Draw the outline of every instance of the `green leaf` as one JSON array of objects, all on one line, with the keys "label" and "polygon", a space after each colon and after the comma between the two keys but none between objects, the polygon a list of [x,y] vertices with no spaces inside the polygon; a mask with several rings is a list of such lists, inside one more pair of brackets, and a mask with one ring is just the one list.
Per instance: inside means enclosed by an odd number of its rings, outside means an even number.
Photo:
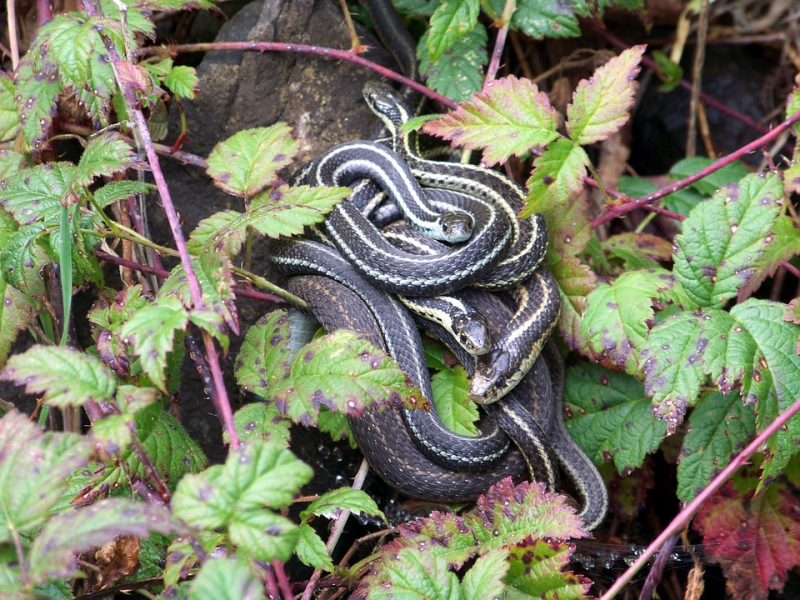
[{"label": "green leaf", "polygon": [[305,425],[313,424],[321,406],[338,411],[349,416],[360,416],[367,407],[388,405],[413,407],[424,405],[423,397],[420,391],[411,385],[406,375],[389,356],[355,333],[341,330],[311,342],[294,359],[291,364],[289,377],[280,382],[272,395],[275,403],[280,411],[295,422]]},{"label": "green leaf", "polygon": [[253,440],[260,440],[273,443],[285,448],[289,445],[290,430],[291,422],[283,418],[273,404],[261,402],[254,402],[243,407],[234,413],[234,423],[241,442],[247,442]]},{"label": "green leaf", "polygon": [[168,75],[164,79],[164,83],[177,97],[182,98],[192,99],[196,98],[199,90],[199,80],[196,71],[193,67],[180,65],[172,68]]},{"label": "green leaf", "polygon": [[452,100],[459,102],[469,99],[472,94],[481,90],[483,86],[483,68],[488,62],[486,47],[488,35],[483,25],[479,22],[471,32],[460,39],[439,60],[433,61],[429,58],[427,42],[428,33],[424,34],[417,47],[417,53],[420,59],[420,73],[427,77],[426,82],[429,87]]},{"label": "green leaf", "polygon": [[233,505],[233,513],[259,509],[263,506],[279,509],[289,505],[293,497],[313,476],[313,470],[295,457],[291,452],[276,445],[262,442],[254,442],[243,447],[239,453],[231,453],[219,478],[219,484]]},{"label": "green leaf", "polygon": [[714,392],[706,395],[698,402],[689,419],[689,429],[684,439],[678,471],[678,498],[684,502],[689,502],[730,462],[731,458],[745,447],[755,434],[755,416],[752,408],[743,404],[738,394],[725,394]]},{"label": "green leaf", "polygon": [[358,447],[346,416],[340,413],[331,411],[323,407],[320,412],[317,418],[317,426],[321,432],[328,433],[333,441],[348,441],[350,447],[354,449]]},{"label": "green leaf", "polygon": [[426,554],[406,547],[398,551],[394,560],[384,562],[379,577],[370,588],[369,599],[374,600],[461,600],[459,581],[454,573],[449,570],[447,561],[438,555]]},{"label": "green leaf", "polygon": [[568,565],[572,551],[568,544],[538,539],[523,541],[510,548],[508,573],[504,579],[506,586],[506,597],[523,599],[542,598],[549,598],[561,600],[573,600],[587,598],[592,582],[584,576],[562,571]]},{"label": "green leaf", "polygon": [[239,351],[234,372],[237,382],[242,388],[255,394],[267,400],[280,381],[288,375],[289,345],[290,333],[288,312],[281,310],[276,310],[263,317],[247,331]]},{"label": "green leaf", "polygon": [[110,175],[123,172],[129,168],[142,166],[134,150],[119,132],[107,132],[92,138],[83,153],[73,180],[76,185],[89,186],[97,177]]},{"label": "green leaf", "polygon": [[427,133],[438,136],[470,149],[484,148],[483,161],[487,166],[506,161],[510,156],[525,154],[533,148],[546,145],[557,138],[558,118],[545,93],[539,91],[536,85],[527,80],[511,76],[488,83],[484,91],[474,94],[470,100],[462,104],[454,111],[436,120],[425,123],[423,130]]},{"label": "green leaf", "polygon": [[724,327],[719,335],[704,334],[712,321],[719,324],[728,319],[726,314],[719,311],[711,311],[710,313],[684,312],[665,320],[651,330],[643,347],[640,357],[641,369],[645,376],[645,390],[659,406],[657,415],[667,419],[671,433],[682,421],[688,406],[693,405],[705,380],[705,371],[701,359],[702,351],[708,351],[711,356],[719,343],[724,343],[732,326]]},{"label": "green leaf", "polygon": [[268,127],[240,131],[224,141],[217,144],[209,156],[207,172],[216,185],[228,193],[236,196],[251,197],[267,186],[274,184],[277,180],[278,171],[289,164],[299,150],[299,143],[290,136],[291,128],[282,122]]},{"label": "green leaf", "polygon": [[[262,201],[257,198],[253,201],[254,208],[229,227],[238,229],[249,226],[266,236],[276,238],[301,234],[306,226],[321,223],[334,206],[351,193],[350,188],[334,187],[311,187],[307,186],[287,187],[283,186],[270,195],[270,202]],[[219,236],[227,236],[227,231],[223,229]]]},{"label": "green leaf", "polygon": [[378,516],[386,522],[386,517],[371,497],[361,490],[346,487],[333,490],[322,495],[312,502],[300,515],[301,520],[308,522],[312,515],[333,518],[338,517],[341,511],[347,510],[353,512],[373,516]]},{"label": "green leaf", "polygon": [[94,200],[100,208],[104,208],[116,201],[123,200],[138,194],[143,195],[154,189],[153,185],[142,182],[125,180],[121,181],[110,182],[94,192]]},{"label": "green leaf", "polygon": [[680,83],[683,77],[683,70],[678,63],[674,62],[668,55],[656,50],[652,52],[652,57],[655,61],[658,69],[658,75],[663,80],[658,90],[666,93],[676,88]]},{"label": "green leaf", "polygon": [[566,127],[569,137],[577,144],[585,145],[604,140],[620,129],[630,116],[628,111],[632,107],[637,84],[635,79],[639,71],[639,64],[645,50],[645,45],[638,45],[624,51],[617,57],[611,59],[603,66],[596,70],[591,79],[580,81],[573,95],[573,101],[567,108],[567,118]]},{"label": "green leaf", "polygon": [[766,247],[758,264],[757,270],[739,290],[738,300],[743,301],[757,290],[766,278],[774,275],[783,262],[789,260],[796,255],[800,254],[800,230],[795,226],[793,218],[785,214],[778,217],[772,227],[772,237]]},{"label": "green leaf", "polygon": [[430,29],[428,33],[427,44],[430,60],[434,62],[440,59],[445,52],[452,49],[456,42],[475,28],[480,11],[480,2],[476,0],[443,0],[434,11],[430,19]]},{"label": "green leaf", "polygon": [[[197,226],[191,233],[187,242],[187,247],[190,253],[197,255],[207,246],[217,251],[223,251],[232,257],[238,254],[245,239],[246,228],[236,226],[236,219],[241,218],[242,213],[231,210],[225,210],[215,213],[207,218],[200,221]],[[228,231],[232,233],[226,236],[218,235],[222,231]]]},{"label": "green leaf", "polygon": [[48,262],[48,258],[40,244],[47,238],[44,225],[35,223],[21,228],[10,235],[0,251],[0,263],[3,279],[15,288],[32,297],[44,297],[44,284],[40,276],[39,271],[44,264]]},{"label": "green leaf", "polygon": [[274,560],[286,562],[291,558],[299,537],[299,527],[284,517],[265,510],[235,513],[229,527],[230,540],[254,559],[268,562]]},{"label": "green leaf", "polygon": [[[141,2],[137,0],[121,0],[121,4],[126,6],[125,17],[127,26],[135,32],[143,33],[148,37],[153,37],[155,30],[151,17],[152,13],[145,14],[146,6],[149,2]],[[122,17],[118,4],[113,0],[99,0],[103,14],[110,18],[122,22]]]},{"label": "green leaf", "polygon": [[260,513],[263,506],[282,508],[290,503],[293,495],[311,478],[312,472],[308,466],[298,460],[287,450],[273,444],[254,441],[244,446],[237,452],[231,452],[224,466],[213,466],[199,475],[186,476],[181,480],[173,497],[172,506],[175,515],[189,523],[208,529],[214,529],[250,513]]},{"label": "green leaf", "polygon": [[17,92],[16,99],[22,133],[31,150],[31,154],[36,158],[40,156],[52,128],[52,122],[56,112],[58,96],[62,89],[58,76],[58,71],[53,67],[38,69],[34,71],[31,66],[29,54],[20,61],[16,77],[16,86]]},{"label": "green leaf", "polygon": [[0,186],[0,202],[16,219],[22,225],[30,224],[36,221],[54,223],[58,221],[62,203],[69,190],[76,172],[76,167],[67,162],[54,162],[43,165],[38,165],[15,174],[5,179]]},{"label": "green leaf", "polygon": [[100,402],[112,400],[116,389],[116,379],[113,374],[99,359],[78,351],[62,347],[36,345],[25,352],[11,357],[2,372],[2,378],[26,386],[26,392],[32,394],[42,394],[45,401],[57,407],[74,406],[81,406],[89,401]]},{"label": "green leaf", "polygon": [[393,3],[397,11],[403,15],[430,16],[441,1],[438,0],[398,0]]},{"label": "green leaf", "polygon": [[722,188],[710,200],[695,207],[683,225],[683,233],[675,238],[674,274],[692,300],[703,306],[720,307],[737,293],[738,289],[755,273],[755,265],[771,239],[771,230],[780,213],[783,200],[783,188],[779,177],[772,172],[763,176],[754,174],[746,177],[739,183]]},{"label": "green leaf", "polygon": [[657,296],[659,283],[657,275],[644,271],[631,271],[621,275],[612,285],[602,284],[590,293],[587,299],[587,307],[581,323],[581,332],[588,340],[596,360],[607,362],[611,368],[623,369],[630,374],[637,374],[639,353],[648,331],[647,323],[654,318],[652,303]]},{"label": "green leaf", "polygon": [[122,328],[120,334],[123,339],[133,340],[134,352],[139,358],[144,372],[158,388],[166,391],[165,383],[165,368],[167,364],[167,355],[173,348],[176,332],[183,332],[188,323],[189,314],[178,299],[171,297],[166,297],[141,309],[134,314]]},{"label": "green leaf", "polygon": [[20,125],[20,121],[15,96],[14,82],[11,76],[4,72],[0,77],[0,142],[6,142],[16,138]]},{"label": "green leaf", "polygon": [[[676,316],[653,329],[647,354],[643,354],[647,393],[654,395],[654,413],[668,420],[668,425],[672,430],[682,420],[687,404],[695,402],[705,374],[710,375],[723,393],[729,393],[737,387],[746,403],[757,403],[756,411],[758,431],[762,430],[782,411],[786,410],[800,395],[800,358],[796,353],[796,345],[800,332],[800,327],[783,320],[785,305],[752,299],[733,307],[730,313],[714,310]],[[797,452],[797,444],[800,440],[800,419],[791,419],[786,427],[768,442],[769,455],[763,466],[765,475],[774,476]]]},{"label": "green leaf", "polygon": [[34,312],[30,297],[20,292],[0,279],[0,328],[0,367],[4,366],[11,351],[12,346],[19,333],[26,328]]},{"label": "green leaf", "polygon": [[588,296],[596,286],[597,280],[596,276],[587,265],[581,264],[577,258],[571,257],[559,261],[549,266],[558,283],[561,306],[557,327],[564,341],[570,349],[575,350],[586,347],[587,343],[584,336],[581,332],[581,323],[586,309]]},{"label": "green leaf", "polygon": [[[719,189],[728,184],[736,183],[748,175],[752,174],[752,170],[742,162],[736,161],[721,168],[711,173],[698,181],[689,186],[705,197],[711,196]],[[669,171],[670,178],[674,180],[681,180],[697,173],[714,163],[717,159],[705,157],[690,157],[677,162]]]},{"label": "green leaf", "polygon": [[0,420],[0,524],[0,543],[10,542],[16,535],[31,533],[40,527],[49,516],[49,512],[67,487],[67,476],[87,462],[91,447],[87,440],[76,434],[43,433],[39,427],[29,421],[27,416],[12,410]]},{"label": "green leaf", "polygon": [[[518,0],[517,9],[513,14],[511,20],[512,29],[518,30],[534,39],[576,37],[580,36],[580,27],[571,2],[553,2],[549,0]],[[501,0],[490,0],[489,3],[498,15],[502,15],[505,3]]]},{"label": "green leaf", "polygon": [[469,393],[470,381],[467,373],[461,366],[453,370],[444,370],[437,373],[431,378],[431,385],[437,411],[446,427],[459,434],[474,436],[478,435],[477,421],[480,417],[476,404],[469,399]]},{"label": "green leaf", "polygon": [[645,396],[642,384],[630,376],[608,371],[597,365],[587,364],[569,368],[566,373],[565,422],[570,434],[584,451],[598,465],[613,458],[617,471],[624,476],[642,465],[647,454],[655,452],[666,434],[665,422],[653,418],[650,399]]},{"label": "green leaf", "polygon": [[584,149],[565,138],[559,138],[549,145],[534,161],[534,169],[527,183],[529,190],[525,207],[519,217],[524,218],[538,212],[544,212],[570,203],[584,189],[583,178],[591,162]]},{"label": "green leaf", "polygon": [[262,582],[252,573],[244,559],[238,560],[232,560],[224,558],[212,558],[204,563],[191,584],[189,595],[189,600],[265,600]]},{"label": "green leaf", "polygon": [[152,531],[167,534],[172,531],[172,521],[169,510],[165,507],[154,504],[136,503],[129,500],[110,498],[98,502],[88,507],[65,514],[58,515],[48,522],[33,541],[30,556],[30,576],[33,581],[41,582],[46,577],[64,577],[72,575],[77,569],[76,554],[100,546],[122,535],[145,537]]},{"label": "green leaf", "polygon": [[329,572],[334,571],[334,565],[323,541],[310,525],[304,523],[299,526],[299,535],[296,549],[296,553],[301,562],[316,569]]},{"label": "green leaf", "polygon": [[6,148],[0,148],[0,179],[4,179],[9,176],[23,169],[27,166],[27,159],[25,154],[22,154]]},{"label": "green leaf", "polygon": [[488,598],[500,597],[505,587],[503,579],[510,568],[507,560],[509,553],[507,549],[495,549],[479,557],[465,575],[461,584],[463,600],[484,600]]}]

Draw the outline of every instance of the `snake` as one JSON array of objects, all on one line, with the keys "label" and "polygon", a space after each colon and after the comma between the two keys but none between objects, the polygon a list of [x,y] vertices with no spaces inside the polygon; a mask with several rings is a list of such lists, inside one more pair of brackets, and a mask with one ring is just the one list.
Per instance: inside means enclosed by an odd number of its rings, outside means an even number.
[{"label": "snake", "polygon": [[[398,203],[415,231],[448,242],[463,242],[476,228],[480,240],[483,222],[456,205],[432,207],[424,202],[417,180],[425,185],[472,195],[497,214],[505,213],[510,231],[510,251],[471,279],[465,278],[447,292],[470,284],[494,291],[510,289],[516,305],[514,315],[501,317],[503,324],[517,323],[486,356],[476,358],[464,353],[464,364],[473,375],[473,385],[487,401],[488,427],[476,438],[460,436],[446,429],[434,411],[368,411],[365,417],[350,420],[353,433],[371,465],[388,484],[413,496],[444,501],[473,498],[486,489],[487,483],[509,475],[520,477],[520,461],[533,478],[554,489],[557,483],[556,462],[560,460],[582,498],[582,512],[587,528],[596,527],[605,514],[608,500],[603,482],[590,460],[577,448],[566,431],[559,413],[545,426],[547,410],[539,407],[553,405],[555,394],[548,374],[552,367],[540,351],[558,314],[558,292],[551,274],[539,268],[547,245],[546,227],[540,214],[518,222],[516,216],[524,202],[524,191],[499,173],[478,166],[429,162],[412,151],[415,142],[399,128],[410,116],[401,98],[379,87],[368,89],[364,96],[390,133],[391,148],[380,149],[380,144],[361,142],[346,143],[321,156],[301,171],[300,182],[322,185],[347,185],[369,176]],[[308,302],[316,318],[329,330],[346,326],[368,334],[394,357],[429,402],[432,394],[413,322],[395,297],[382,290],[376,290],[335,250],[307,240],[283,242],[273,256],[273,264],[285,274],[296,275],[290,282],[291,290]],[[367,227],[357,206],[346,201],[335,208],[326,231],[333,241],[362,271],[364,262],[352,249],[360,243],[379,255],[381,264],[399,252],[368,240]],[[541,335],[521,353],[512,341],[521,340],[525,331],[538,330]],[[419,295],[436,294],[439,288],[421,286],[417,289],[389,289]],[[419,265],[429,259],[418,253],[406,257],[408,265]],[[518,396],[524,388],[534,399],[527,408]],[[449,277],[436,272],[426,276],[435,282]],[[507,433],[513,440],[517,450],[509,448]],[[409,174],[396,167],[403,162]],[[399,187],[405,196],[392,193]]]}]

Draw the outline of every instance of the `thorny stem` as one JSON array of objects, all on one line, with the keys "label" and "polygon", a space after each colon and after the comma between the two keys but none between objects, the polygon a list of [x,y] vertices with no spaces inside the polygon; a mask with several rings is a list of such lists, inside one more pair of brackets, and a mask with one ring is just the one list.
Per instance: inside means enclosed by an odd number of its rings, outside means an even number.
[{"label": "thorny stem", "polygon": [[[142,264],[120,257],[109,254],[99,251],[97,255],[99,259],[130,269],[153,275],[157,277],[166,279],[170,274],[168,271]],[[234,294],[240,297],[267,302],[279,304],[284,304],[286,300],[276,295],[238,287],[233,287]]]},{"label": "thorny stem", "polygon": [[[723,103],[704,92],[699,92],[699,99],[708,106],[713,108],[743,123],[758,132],[763,133],[768,132],[768,127],[749,117],[732,109]],[[628,48],[627,44],[594,22],[590,20],[586,22],[593,30],[610,44],[618,49],[623,50]],[[646,55],[642,56],[642,63],[653,70],[658,70],[658,66],[653,59]],[[690,92],[692,88],[692,84],[683,78],[678,85]]]},{"label": "thorny stem", "polygon": [[[326,548],[329,555],[338,542],[340,538],[350,514],[349,509],[341,512],[334,525],[327,543]],[[300,600],[311,600],[316,586],[320,579],[322,574],[321,569],[315,569],[311,576]],[[354,489],[361,489],[368,473],[369,467],[365,458],[361,464],[351,487]]]},{"label": "thorny stem", "polygon": [[[181,229],[179,217],[175,208],[165,179],[143,114],[138,104],[133,86],[120,74],[123,63],[110,39],[104,39],[117,82],[121,90],[128,112],[133,118],[139,142],[144,148],[159,195],[183,265],[195,310],[205,310],[201,287],[193,268],[190,255]],[[216,350],[210,334],[204,331],[203,336],[209,367],[218,395],[211,398],[217,410],[220,419],[229,436],[231,448],[235,450],[239,448],[240,442],[234,425],[233,416]]]},{"label": "thorny stem", "polygon": [[784,427],[789,420],[800,411],[800,399],[797,399],[787,410],[782,413],[765,429],[712,480],[695,498],[692,502],[685,506],[655,541],[651,543],[645,551],[607,591],[599,600],[610,600],[626,587],[637,573],[645,566],[650,559],[672,536],[677,534],[686,527],[693,516],[732,475],[740,467],[745,464],[748,459],[763,446],[772,435]]},{"label": "thorny stem", "polygon": [[800,120],[800,109],[771,131],[734,152],[716,161],[707,167],[692,175],[648,195],[614,206],[606,205],[606,212],[592,222],[591,226],[595,228],[617,217],[621,216],[638,208],[642,208],[651,203],[688,186],[698,181],[749,153],[755,151],[764,146],[790,128]]},{"label": "thorny stem", "polygon": [[457,104],[451,100],[420,83],[369,60],[365,59],[352,50],[343,50],[300,44],[292,44],[273,42],[227,42],[223,43],[203,43],[144,48],[139,51],[140,56],[144,56],[165,54],[171,56],[184,52],[235,51],[280,52],[289,52],[319,56],[335,60],[350,62],[370,69],[403,85],[408,86],[451,109],[457,108]]},{"label": "thorny stem", "polygon": [[511,18],[516,9],[516,0],[506,0],[504,7],[503,14],[500,20],[494,24],[499,26],[491,58],[484,81],[484,85],[491,81],[495,80],[499,69],[507,38],[511,22]]}]

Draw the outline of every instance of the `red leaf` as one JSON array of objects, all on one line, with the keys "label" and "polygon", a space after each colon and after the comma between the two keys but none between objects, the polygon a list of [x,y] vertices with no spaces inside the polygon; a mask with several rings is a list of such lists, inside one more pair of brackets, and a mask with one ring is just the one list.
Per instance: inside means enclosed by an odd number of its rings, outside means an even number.
[{"label": "red leaf", "polygon": [[734,600],[758,600],[767,598],[770,590],[782,591],[789,570],[800,564],[800,507],[787,486],[780,482],[774,482],[760,495],[753,497],[753,491],[742,493],[729,481],[703,507],[697,515],[694,522],[695,528],[703,535],[709,558],[720,563],[727,578],[726,585]]}]

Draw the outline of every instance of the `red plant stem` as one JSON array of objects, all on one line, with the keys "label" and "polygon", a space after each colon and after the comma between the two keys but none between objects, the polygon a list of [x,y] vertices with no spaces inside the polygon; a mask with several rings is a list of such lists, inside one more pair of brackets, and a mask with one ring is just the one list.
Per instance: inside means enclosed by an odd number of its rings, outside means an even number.
[{"label": "red plant stem", "polygon": [[487,82],[495,80],[499,69],[507,38],[511,22],[511,17],[516,9],[516,0],[506,0],[504,7],[503,14],[500,21],[495,23],[499,28],[491,58],[484,81],[485,86]]},{"label": "red plant stem", "polygon": [[[701,91],[699,97],[706,105],[715,109],[743,123],[758,132],[763,133],[769,131],[768,127],[746,115],[732,109],[716,99]],[[592,27],[596,33],[606,40],[609,44],[621,50],[627,49],[628,45],[624,42],[593,21],[585,21]],[[651,58],[645,55],[642,59],[643,64],[652,69],[659,70],[655,61]],[[682,79],[679,84],[684,89],[691,91],[693,87],[691,82]]]},{"label": "red plant stem", "polygon": [[[166,279],[170,274],[168,271],[161,269],[148,266],[120,257],[108,254],[98,250],[97,255],[101,260],[134,270],[153,275]],[[286,300],[273,294],[238,287],[234,287],[233,291],[237,296],[250,299],[278,304],[285,304]]]},{"label": "red plant stem", "polygon": [[749,458],[763,446],[771,436],[784,427],[789,420],[800,411],[800,399],[797,399],[787,410],[782,413],[766,428],[738,455],[696,496],[694,500],[684,507],[655,541],[651,543],[645,551],[607,591],[599,600],[610,600],[626,587],[635,575],[662,546],[666,541],[686,527],[693,516],[728,479],[732,476],[737,469],[745,464]]},{"label": "red plant stem", "polygon": [[[343,531],[351,512],[352,511],[346,510],[341,512],[334,525],[327,543],[326,548],[329,554],[330,554],[338,541]],[[316,568],[310,577],[302,596],[300,600],[311,600],[315,589],[322,575],[322,571]],[[354,489],[361,489],[369,471],[369,467],[365,458],[361,464],[351,487]]]},{"label": "red plant stem", "polygon": [[[201,287],[193,268],[190,255],[181,229],[179,217],[171,200],[171,196],[149,133],[146,121],[137,101],[134,85],[121,76],[120,69],[123,64],[111,39],[104,38],[104,42],[109,55],[115,76],[135,125],[141,144],[144,148],[161,200],[187,278],[193,305],[195,310],[205,310]],[[218,393],[212,399],[223,426],[228,433],[232,450],[237,450],[241,445],[234,424],[233,415],[213,339],[209,333],[203,331],[203,338],[210,371]],[[86,11],[90,14],[99,12],[91,0],[86,0],[84,4]]]},{"label": "red plant stem", "polygon": [[746,154],[757,150],[782,134],[800,120],[800,109],[768,133],[728,155],[720,159],[698,172],[648,195],[617,205],[605,205],[606,212],[591,223],[593,228],[631,211],[653,202],[690,185],[740,158]]},{"label": "red plant stem", "polygon": [[293,600],[294,596],[292,592],[290,583],[285,571],[283,563],[277,560],[273,560],[271,563],[272,568],[277,578],[277,581],[283,600]]},{"label": "red plant stem", "polygon": [[365,59],[352,50],[343,50],[300,44],[291,44],[275,42],[222,42],[218,43],[203,43],[176,45],[165,47],[148,47],[139,50],[139,56],[145,56],[163,53],[173,56],[183,52],[240,51],[273,52],[289,52],[313,55],[331,59],[349,62],[365,67],[378,73],[383,76],[410,87],[449,108],[455,109],[457,104],[444,96],[435,92],[422,84],[369,60]]},{"label": "red plant stem", "polygon": [[50,0],[37,0],[36,3],[37,10],[36,17],[37,27],[41,26],[52,19],[52,4]]}]

